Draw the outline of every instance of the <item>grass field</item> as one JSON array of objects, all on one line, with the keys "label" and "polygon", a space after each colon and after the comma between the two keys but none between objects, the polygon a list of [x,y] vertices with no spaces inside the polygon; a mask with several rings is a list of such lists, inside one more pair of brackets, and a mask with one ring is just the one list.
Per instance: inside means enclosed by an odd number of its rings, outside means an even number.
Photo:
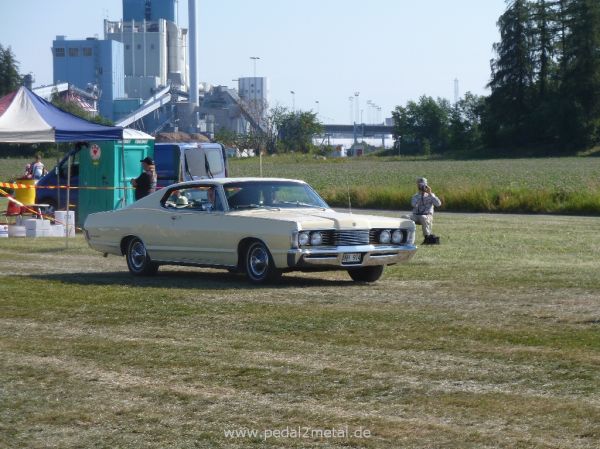
[{"label": "grass field", "polygon": [[[590,157],[480,160],[476,161],[422,160],[372,157],[319,160],[303,155],[286,155],[262,158],[262,172],[264,176],[272,176],[304,179],[314,186],[332,206],[347,206],[349,195],[353,207],[384,209],[409,209],[410,198],[415,191],[415,177],[425,176],[444,203],[443,210],[469,212],[538,213],[581,215],[600,215],[600,157]],[[230,171],[232,176],[259,176],[261,171],[259,158],[230,159]],[[0,159],[0,181],[12,180],[20,174],[27,160],[23,159]]]},{"label": "grass field", "polygon": [[[386,209],[408,209],[410,198],[415,191],[415,180],[417,176],[426,176],[434,190],[443,200],[445,210],[478,212],[549,213],[599,215],[600,211],[600,158],[594,157],[476,160],[467,161],[445,160],[415,160],[399,158],[341,158],[324,161],[301,155],[288,155],[262,158],[262,172],[264,176],[277,176],[304,179],[316,188],[331,205],[344,206],[348,204],[348,191],[355,207]],[[230,160],[231,171],[234,176],[258,176],[261,172],[258,158]]]},{"label": "grass field", "polygon": [[[93,253],[78,236],[66,249],[63,239],[3,239],[0,243],[1,284],[0,313],[0,448],[269,448],[596,448],[600,446],[600,220],[582,217],[441,214],[437,215],[434,231],[442,237],[441,246],[420,248],[414,259],[406,265],[388,268],[382,279],[374,285],[353,284],[345,273],[286,274],[283,283],[269,287],[251,287],[240,277],[214,270],[163,267],[155,279],[130,278],[123,259]],[[226,436],[225,432],[257,430],[257,436]]]}]

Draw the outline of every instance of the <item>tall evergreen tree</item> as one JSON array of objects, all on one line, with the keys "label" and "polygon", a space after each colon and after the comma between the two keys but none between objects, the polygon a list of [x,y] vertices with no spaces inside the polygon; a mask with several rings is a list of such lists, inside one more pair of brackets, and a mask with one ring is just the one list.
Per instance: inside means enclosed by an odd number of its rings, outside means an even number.
[{"label": "tall evergreen tree", "polygon": [[531,113],[528,124],[532,137],[530,141],[532,145],[555,149],[557,144],[561,118],[557,113],[558,103],[557,98],[559,69],[558,64],[560,57],[560,24],[558,20],[557,7],[562,0],[536,0],[532,5],[532,15],[531,20],[532,28],[534,87],[530,102]]},{"label": "tall evergreen tree", "polygon": [[534,71],[536,75],[536,79],[538,95],[540,99],[544,98],[548,92],[552,80],[552,76],[555,70],[556,54],[556,33],[555,35],[556,22],[552,4],[549,0],[537,0],[532,6],[533,43],[534,65]]},{"label": "tall evergreen tree", "polygon": [[488,121],[485,126],[488,143],[494,146],[504,146],[519,147],[528,143],[531,136],[528,132],[527,121],[530,110],[529,98],[534,79],[534,69],[531,15],[531,6],[526,0],[507,0],[507,9],[499,19],[498,24],[501,39],[499,43],[494,44],[494,50],[498,56],[491,62],[492,74],[489,86],[493,92],[489,98],[488,111],[492,114],[487,116]]},{"label": "tall evergreen tree", "polygon": [[19,74],[19,68],[18,63],[10,47],[4,48],[0,43],[0,96],[1,96],[14,91],[18,89],[22,82],[22,78]]},{"label": "tall evergreen tree", "polygon": [[562,135],[564,143],[578,149],[587,148],[596,144],[600,143],[600,3],[596,0],[567,0],[565,5],[567,33],[565,37],[564,45],[563,64],[564,70],[563,87],[561,91],[561,104],[567,113]]}]

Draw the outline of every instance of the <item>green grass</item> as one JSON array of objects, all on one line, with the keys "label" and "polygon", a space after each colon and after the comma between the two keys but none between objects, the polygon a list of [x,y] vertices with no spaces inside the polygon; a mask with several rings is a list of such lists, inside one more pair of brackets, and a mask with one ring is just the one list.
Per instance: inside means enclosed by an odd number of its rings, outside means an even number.
[{"label": "green grass", "polygon": [[[580,158],[510,159],[463,161],[441,160],[415,160],[399,158],[380,158],[376,157],[331,159],[324,161],[301,155],[263,157],[262,175],[304,179],[319,191],[330,204],[338,206],[348,205],[348,192],[354,207],[409,210],[410,198],[415,192],[415,180],[418,175],[427,177],[431,186],[444,202],[444,210],[455,211],[519,213],[551,213],[589,215],[600,214],[600,159],[596,158]],[[232,176],[259,176],[260,164],[258,158],[229,160]]]},{"label": "green grass", "polygon": [[0,161],[0,182],[7,182],[12,181],[19,177],[23,174],[25,165],[31,162],[31,158],[2,158]]},{"label": "green grass", "polygon": [[[253,288],[241,278],[217,270],[163,267],[155,278],[131,278],[123,259],[91,252],[79,236],[66,248],[62,239],[6,239],[0,242],[1,285],[0,312],[0,447],[239,448],[279,447],[452,448],[597,448],[600,444],[600,264],[600,223],[593,217],[437,214],[433,230],[443,238],[441,246],[421,248],[410,263],[387,268],[383,279],[371,286],[353,284],[345,272],[285,275],[280,285]],[[368,429],[373,435],[369,439],[317,438],[226,438],[225,429],[283,430],[299,427],[303,429]]]}]

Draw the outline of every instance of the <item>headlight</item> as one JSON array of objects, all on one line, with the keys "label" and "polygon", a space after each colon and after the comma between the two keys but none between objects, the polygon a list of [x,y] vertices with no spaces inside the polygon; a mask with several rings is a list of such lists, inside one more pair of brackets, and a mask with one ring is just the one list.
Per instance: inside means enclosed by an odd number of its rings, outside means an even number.
[{"label": "headlight", "polygon": [[384,230],[380,232],[379,237],[379,242],[383,244],[386,244],[390,242],[391,236],[390,231],[386,230]]},{"label": "headlight", "polygon": [[392,243],[396,244],[400,244],[401,243],[403,239],[403,235],[402,231],[398,230],[396,230],[392,233],[391,238]]},{"label": "headlight", "polygon": [[313,246],[317,246],[322,244],[322,234],[319,232],[313,232],[310,237],[310,244]]},{"label": "headlight", "polygon": [[298,235],[298,244],[301,246],[307,245],[309,243],[310,239],[309,233],[307,232],[300,232]]}]

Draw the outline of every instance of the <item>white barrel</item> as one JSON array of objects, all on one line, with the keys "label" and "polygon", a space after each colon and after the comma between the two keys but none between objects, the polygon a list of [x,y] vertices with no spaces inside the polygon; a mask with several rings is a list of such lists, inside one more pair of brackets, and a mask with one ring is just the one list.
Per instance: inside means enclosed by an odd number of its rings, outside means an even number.
[{"label": "white barrel", "polygon": [[[67,211],[63,211],[57,210],[59,211],[55,211],[54,216],[57,224],[61,224],[66,225],[67,219]],[[69,221],[69,225],[75,225],[75,212],[73,211],[69,211],[69,217],[68,215]]]},{"label": "white barrel", "polygon": [[[67,231],[67,211],[62,211],[58,210],[60,211],[55,211],[54,215],[55,219],[55,225],[63,225],[65,230],[63,235],[66,235]],[[68,236],[75,236],[75,211],[69,211],[68,214]]]}]

